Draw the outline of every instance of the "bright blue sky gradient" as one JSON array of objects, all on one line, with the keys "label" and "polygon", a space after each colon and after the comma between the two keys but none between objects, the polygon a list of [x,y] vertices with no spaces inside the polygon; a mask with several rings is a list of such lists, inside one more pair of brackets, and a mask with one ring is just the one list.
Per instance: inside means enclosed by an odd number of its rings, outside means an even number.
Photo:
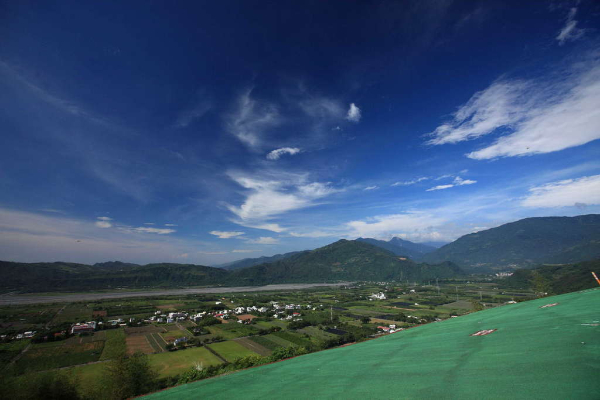
[{"label": "bright blue sky gradient", "polygon": [[76,261],[184,262],[214,265],[236,259],[318,247],[341,238],[400,236],[416,242],[451,241],[464,234],[530,216],[573,215],[600,212],[600,5],[596,2],[417,1],[413,2],[168,2],[164,1],[114,2],[69,1],[32,3],[8,1],[0,3],[0,259],[19,261]]}]

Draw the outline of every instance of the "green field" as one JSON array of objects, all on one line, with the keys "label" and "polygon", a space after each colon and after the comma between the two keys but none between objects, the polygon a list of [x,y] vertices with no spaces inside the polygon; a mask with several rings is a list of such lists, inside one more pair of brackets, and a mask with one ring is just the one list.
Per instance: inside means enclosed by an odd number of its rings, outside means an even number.
[{"label": "green field", "polygon": [[15,364],[15,371],[18,373],[47,370],[98,361],[103,350],[104,344],[102,341],[85,343],[76,343],[74,344],[63,342],[54,342],[32,346]]},{"label": "green field", "polygon": [[234,341],[227,341],[223,342],[211,344],[208,346],[228,361],[230,362],[236,359],[250,355],[255,355],[256,353],[250,350],[238,343]]},{"label": "green field", "polygon": [[[174,388],[149,396],[158,399],[191,399],[200,396],[213,399],[229,399],[237,396],[241,387],[245,399],[284,398],[403,398],[502,399],[507,398],[540,399],[600,399],[600,385],[597,378],[600,373],[600,340],[598,308],[600,304],[600,289],[594,289],[494,308],[437,323],[429,324],[353,345],[319,352]],[[472,334],[484,330],[496,330],[487,335],[477,337]],[[554,307],[539,308],[551,303],[559,303]]]},{"label": "green field", "polygon": [[280,347],[282,347],[281,345],[271,340],[265,336],[255,336],[248,339],[272,351]]},{"label": "green field", "polygon": [[105,331],[106,340],[104,348],[99,360],[104,360],[113,359],[118,357],[126,352],[126,348],[125,335],[123,329],[114,329]]},{"label": "green field", "polygon": [[174,376],[184,372],[195,366],[198,363],[205,367],[222,363],[216,356],[206,349],[202,347],[196,347],[194,348],[151,355],[148,356],[149,363],[159,374],[160,377]]}]

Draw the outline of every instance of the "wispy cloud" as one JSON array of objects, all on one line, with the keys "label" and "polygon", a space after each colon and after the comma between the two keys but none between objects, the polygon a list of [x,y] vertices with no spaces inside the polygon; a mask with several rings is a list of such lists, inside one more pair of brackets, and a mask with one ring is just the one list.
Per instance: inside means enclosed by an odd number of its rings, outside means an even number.
[{"label": "wispy cloud", "polygon": [[372,186],[368,186],[363,189],[364,191],[368,191],[375,190],[379,189],[379,186],[374,185]]},{"label": "wispy cloud", "polygon": [[226,117],[226,126],[229,132],[235,136],[246,145],[252,148],[258,148],[262,145],[266,131],[280,124],[282,119],[276,106],[267,102],[260,102],[251,97],[252,90],[251,88],[238,97],[236,110]]},{"label": "wispy cloud", "polygon": [[[425,191],[432,191],[448,189],[456,186],[471,185],[477,183],[475,180],[463,179],[461,177],[457,176],[454,179],[452,184],[438,185],[428,189]],[[445,176],[443,177],[447,177],[449,176]]]},{"label": "wispy cloud", "polygon": [[209,233],[216,236],[221,239],[227,239],[239,236],[244,235],[244,232],[234,231],[210,231]]},{"label": "wispy cloud", "polygon": [[382,215],[369,218],[365,220],[359,220],[348,222],[346,225],[349,230],[348,235],[352,237],[369,237],[373,238],[386,237],[402,233],[406,234],[417,235],[431,234],[432,228],[441,225],[447,221],[430,213],[413,212],[413,213]]},{"label": "wispy cloud", "polygon": [[569,179],[534,187],[530,189],[530,194],[522,201],[521,205],[527,207],[540,207],[545,208],[570,206],[581,207],[581,205],[600,205],[600,175],[587,176],[576,179]]},{"label": "wispy cloud", "polygon": [[359,107],[354,104],[356,103],[351,103],[347,112],[346,119],[352,122],[358,123],[360,121],[361,117],[361,111]]},{"label": "wispy cloud", "polygon": [[408,181],[399,181],[392,184],[391,185],[392,187],[401,186],[408,186],[413,185],[420,182],[430,179],[429,177],[421,177]]},{"label": "wispy cloud", "polygon": [[453,115],[452,121],[439,126],[432,134],[428,144],[437,145],[461,142],[492,133],[504,134],[492,144],[482,149],[466,154],[471,159],[491,159],[501,157],[520,156],[553,152],[584,144],[600,138],[600,95],[600,68],[598,63],[599,55],[594,54],[548,81],[533,81],[503,80],[495,83],[483,91],[477,93]]},{"label": "wispy cloud", "polygon": [[97,221],[95,223],[96,226],[100,228],[110,228],[112,227],[112,223],[108,221],[112,221],[112,218],[106,217],[97,217]]},{"label": "wispy cloud", "polygon": [[283,147],[285,148],[280,148],[272,151],[267,154],[267,159],[272,160],[278,160],[282,155],[287,154],[291,155],[298,154],[301,150],[298,148]]},{"label": "wispy cloud", "polygon": [[174,233],[177,231],[173,229],[160,228],[142,227],[137,227],[135,228],[125,228],[125,230],[129,230],[135,232],[144,233],[148,233],[161,235],[165,235],[169,234]]},{"label": "wispy cloud", "polygon": [[259,250],[241,249],[236,249],[231,251],[233,252],[231,253],[251,253],[261,251]]},{"label": "wispy cloud", "polygon": [[167,223],[163,225],[165,226],[174,227],[178,226],[177,224]]},{"label": "wispy cloud", "polygon": [[205,97],[200,99],[193,104],[188,108],[182,111],[177,118],[175,122],[175,128],[185,128],[189,126],[192,122],[203,117],[207,112],[211,110],[212,104],[210,100],[202,92],[200,97]]},{"label": "wispy cloud", "polygon": [[260,174],[230,173],[229,176],[237,183],[248,190],[245,201],[239,206],[227,205],[227,208],[239,218],[233,221],[245,226],[261,227],[265,229],[274,228],[278,230],[283,230],[280,226],[269,221],[274,217],[293,210],[314,206],[318,200],[328,196],[338,191],[326,183],[310,182],[307,174],[286,173],[282,171],[271,171]]},{"label": "wispy cloud", "polygon": [[583,36],[585,32],[584,29],[577,28],[578,21],[574,19],[577,12],[577,8],[570,8],[565,24],[557,36],[556,39],[561,46],[567,41],[573,41]]},{"label": "wispy cloud", "polygon": [[430,188],[425,191],[433,191],[442,190],[454,187],[454,185],[452,184],[448,184],[444,185],[438,185]]},{"label": "wispy cloud", "polygon": [[269,244],[267,245],[274,244],[278,244],[279,242],[279,240],[275,238],[271,237],[260,237],[256,239],[252,239],[248,240],[249,243],[258,244]]}]

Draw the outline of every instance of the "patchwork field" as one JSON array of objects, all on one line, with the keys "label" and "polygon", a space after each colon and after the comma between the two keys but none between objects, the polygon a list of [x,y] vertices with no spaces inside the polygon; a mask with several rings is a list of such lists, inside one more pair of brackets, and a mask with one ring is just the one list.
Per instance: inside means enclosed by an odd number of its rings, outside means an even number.
[{"label": "patchwork field", "polygon": [[[148,396],[154,399],[174,399],[202,397],[214,399],[230,399],[239,394],[239,388],[244,388],[244,397],[248,399],[262,399],[272,397],[274,392],[280,398],[375,398],[398,397],[409,398],[502,399],[507,397],[529,399],[600,399],[600,386],[597,378],[600,373],[600,339],[598,309],[600,302],[600,288],[498,307],[440,322],[425,325],[353,345],[319,352],[206,380],[184,385]],[[553,307],[541,307],[556,303]]]}]

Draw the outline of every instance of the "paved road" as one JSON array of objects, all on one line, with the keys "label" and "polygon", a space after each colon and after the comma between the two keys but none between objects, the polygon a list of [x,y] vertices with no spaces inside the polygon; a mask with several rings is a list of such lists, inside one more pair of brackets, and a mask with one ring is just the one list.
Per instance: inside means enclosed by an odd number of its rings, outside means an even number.
[{"label": "paved road", "polygon": [[57,303],[83,301],[89,301],[103,299],[109,299],[139,297],[175,295],[202,294],[247,292],[289,290],[297,290],[317,287],[332,286],[344,286],[350,284],[350,282],[339,283],[291,284],[281,284],[261,286],[230,287],[195,288],[179,289],[136,291],[94,292],[88,293],[66,294],[55,295],[49,294],[36,295],[34,294],[23,295],[12,293],[0,295],[0,305],[25,304],[52,303]]}]

